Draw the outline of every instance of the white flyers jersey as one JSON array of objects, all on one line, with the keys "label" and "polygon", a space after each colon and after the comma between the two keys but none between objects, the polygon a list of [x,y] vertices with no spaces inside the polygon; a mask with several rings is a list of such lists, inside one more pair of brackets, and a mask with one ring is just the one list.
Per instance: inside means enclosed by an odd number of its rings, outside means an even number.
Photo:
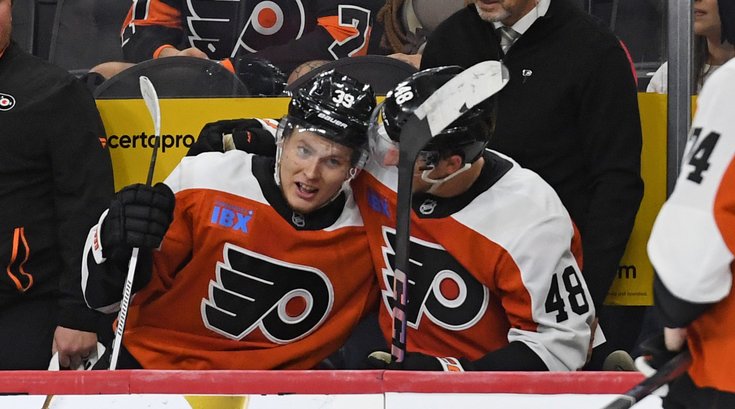
[{"label": "white flyers jersey", "polygon": [[[538,175],[521,167],[505,156],[490,151],[485,154],[485,166],[479,178],[466,193],[449,199],[423,194],[414,194],[412,202],[409,286],[407,350],[437,356],[462,357],[475,360],[514,341],[523,342],[540,357],[550,370],[576,370],[584,364],[589,344],[594,310],[588,290],[580,272],[581,250],[579,236],[568,214],[555,193]],[[387,340],[391,338],[393,295],[393,285],[397,173],[396,168],[384,168],[372,162],[353,186],[365,225],[383,299],[380,315],[381,328]]]},{"label": "white flyers jersey", "polygon": [[731,60],[709,78],[698,99],[698,107],[682,162],[682,167],[674,190],[657,217],[648,244],[648,254],[660,280],[671,294],[690,303],[717,303],[696,319],[688,329],[689,347],[694,360],[689,372],[696,384],[701,387],[707,386],[735,393],[735,380],[732,376],[732,369],[735,365],[735,299],[732,286],[735,245],[735,124],[732,117],[735,110],[735,60]]}]

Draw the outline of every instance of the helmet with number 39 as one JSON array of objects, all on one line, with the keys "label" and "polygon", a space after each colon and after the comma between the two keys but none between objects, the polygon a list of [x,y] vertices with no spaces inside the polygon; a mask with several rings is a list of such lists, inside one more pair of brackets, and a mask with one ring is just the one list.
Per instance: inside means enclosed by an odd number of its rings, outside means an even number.
[{"label": "helmet with number 39", "polygon": [[313,132],[327,139],[353,149],[352,166],[358,170],[362,168],[367,160],[369,149],[367,131],[372,112],[376,105],[375,97],[371,87],[343,74],[331,70],[320,74],[293,92],[287,115],[281,120],[276,139],[279,146],[296,128]]}]

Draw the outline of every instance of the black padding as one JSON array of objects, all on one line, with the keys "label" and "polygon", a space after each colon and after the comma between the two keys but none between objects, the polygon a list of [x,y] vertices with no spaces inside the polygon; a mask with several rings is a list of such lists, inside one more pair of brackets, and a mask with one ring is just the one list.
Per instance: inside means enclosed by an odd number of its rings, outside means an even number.
[{"label": "black padding", "polygon": [[417,69],[411,65],[402,61],[390,57],[378,55],[367,55],[369,56],[348,57],[333,61],[323,65],[311,71],[298,79],[288,86],[286,90],[291,92],[298,88],[320,73],[333,69],[338,72],[349,76],[363,83],[371,85],[375,94],[384,95],[401,81],[417,71]]},{"label": "black padding", "polygon": [[140,98],[139,77],[146,76],[150,79],[156,89],[158,96],[162,98],[171,97],[215,97],[238,96],[250,96],[251,94],[245,85],[233,74],[217,62],[198,58],[183,57],[169,57],[150,60],[136,64],[112,77],[97,87],[94,92],[95,98],[105,99],[114,98]]}]

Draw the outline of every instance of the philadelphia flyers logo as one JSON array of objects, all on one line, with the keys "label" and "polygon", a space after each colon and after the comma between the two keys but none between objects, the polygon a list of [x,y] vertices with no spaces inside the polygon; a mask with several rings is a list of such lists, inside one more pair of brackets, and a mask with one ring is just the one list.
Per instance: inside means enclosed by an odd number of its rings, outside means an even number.
[{"label": "philadelphia flyers logo", "polygon": [[[487,308],[489,301],[489,290],[478,281],[440,245],[428,242],[411,237],[410,250],[410,263],[407,315],[409,327],[418,328],[424,316],[435,324],[448,330],[458,331],[470,328],[481,319]],[[386,267],[382,271],[382,278],[387,290],[383,291],[383,300],[388,310],[392,311],[394,300],[392,289],[395,265],[395,229],[383,226],[383,236],[384,240],[383,255]]]},{"label": "philadelphia flyers logo", "polygon": [[187,30],[189,45],[205,52],[212,58],[234,57],[238,53],[253,53],[268,47],[284,44],[303,35],[306,24],[305,12],[302,0],[274,0],[260,1],[231,0],[227,1],[186,1],[185,18],[184,24]]},{"label": "philadelphia flyers logo", "polygon": [[8,94],[0,93],[0,111],[8,111],[14,107],[15,105],[15,101],[14,97]]},{"label": "philadelphia flyers logo", "polygon": [[332,285],[325,274],[321,271],[312,267],[293,264],[270,258],[227,243],[223,248],[224,262],[218,262],[216,269],[216,280],[210,281],[208,297],[201,301],[201,312],[204,324],[207,328],[228,338],[240,340],[257,329],[271,342],[282,344],[292,342],[308,335],[319,327],[331,311],[333,305],[334,293]]},{"label": "philadelphia flyers logo", "polygon": [[273,45],[284,44],[303,35],[305,27],[305,11],[301,0],[273,0],[258,2],[252,9],[239,37],[238,43],[231,56],[235,55],[240,47],[252,53]]}]

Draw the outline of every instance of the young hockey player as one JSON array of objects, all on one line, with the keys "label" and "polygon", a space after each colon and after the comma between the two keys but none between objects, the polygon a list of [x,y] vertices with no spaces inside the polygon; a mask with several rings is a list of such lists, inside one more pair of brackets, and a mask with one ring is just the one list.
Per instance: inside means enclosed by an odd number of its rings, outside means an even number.
[{"label": "young hockey player", "polygon": [[83,262],[82,283],[87,304],[102,311],[111,311],[118,305],[132,247],[141,247],[136,276],[136,293],[129,310],[118,367],[156,369],[306,369],[314,367],[340,347],[356,323],[376,305],[377,289],[364,228],[348,183],[361,169],[368,154],[367,126],[375,101],[370,87],[330,70],[316,77],[294,95],[275,135],[278,148],[276,159],[236,151],[225,153],[210,153],[185,158],[165,181],[152,187],[133,185],[120,190],[89,235]]}]

